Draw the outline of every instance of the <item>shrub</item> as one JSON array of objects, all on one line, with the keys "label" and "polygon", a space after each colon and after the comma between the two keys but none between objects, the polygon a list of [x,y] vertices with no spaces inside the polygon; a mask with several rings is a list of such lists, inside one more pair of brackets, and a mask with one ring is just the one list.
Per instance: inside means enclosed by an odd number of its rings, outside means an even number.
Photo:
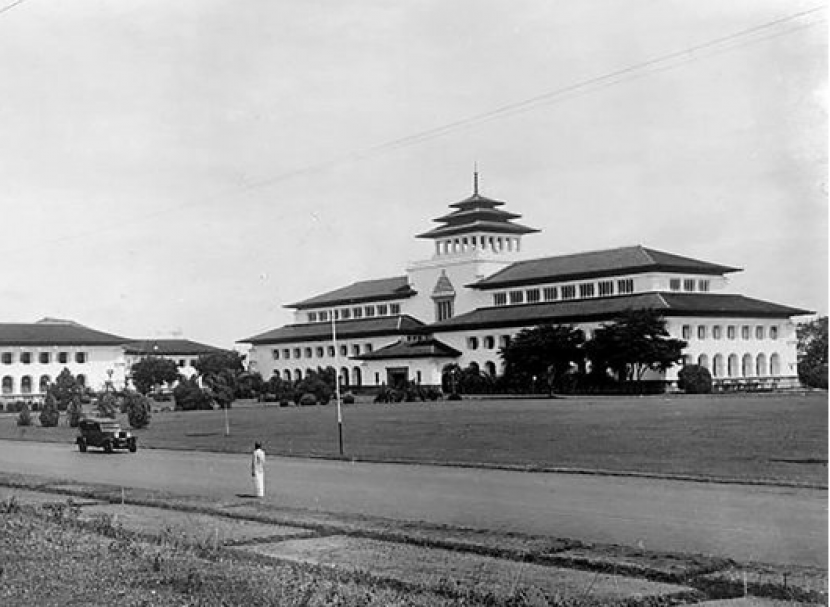
[{"label": "shrub", "polygon": [[326,405],[330,401],[333,391],[332,387],[326,382],[320,374],[312,372],[305,378],[299,381],[295,387],[295,401],[298,405],[305,394],[314,394],[317,404]]},{"label": "shrub", "polygon": [[343,395],[342,399],[342,403],[345,404],[354,404],[355,402],[355,396],[351,392],[347,392]]},{"label": "shrub", "polygon": [[58,409],[58,403],[55,397],[50,393],[48,393],[45,400],[43,408],[39,416],[41,426],[46,427],[54,427],[58,425],[60,416],[60,413]]},{"label": "shrub", "polygon": [[97,415],[101,417],[113,419],[116,417],[117,405],[117,400],[114,394],[107,392],[100,395],[96,401],[95,407]]},{"label": "shrub", "polygon": [[709,370],[704,367],[697,365],[687,365],[680,370],[678,374],[678,387],[689,394],[707,394],[712,392],[712,378]]},{"label": "shrub", "polygon": [[282,407],[287,407],[291,406],[291,403],[292,401],[285,399],[281,400],[280,399],[279,406]]},{"label": "shrub", "polygon": [[31,426],[33,422],[28,406],[24,402],[23,408],[19,410],[19,414],[17,420],[17,426]]},{"label": "shrub", "polygon": [[67,415],[69,426],[73,428],[78,428],[82,415],[82,406],[79,398],[75,396],[72,400],[67,409]]},{"label": "shrub", "polygon": [[130,391],[124,394],[124,407],[126,411],[129,423],[132,428],[138,429],[146,427],[149,425],[151,417],[151,402],[147,397],[135,392]]},{"label": "shrub", "polygon": [[198,410],[206,410],[213,409],[212,401],[210,397],[199,385],[195,378],[179,382],[173,392],[173,394],[176,404],[176,409],[185,411]]},{"label": "shrub", "polygon": [[299,406],[312,406],[318,404],[317,398],[314,394],[310,393],[304,393],[300,398],[298,402]]},{"label": "shrub", "polygon": [[458,392],[452,392],[447,398],[447,400],[454,401],[458,401],[462,400],[460,394],[456,393]]}]

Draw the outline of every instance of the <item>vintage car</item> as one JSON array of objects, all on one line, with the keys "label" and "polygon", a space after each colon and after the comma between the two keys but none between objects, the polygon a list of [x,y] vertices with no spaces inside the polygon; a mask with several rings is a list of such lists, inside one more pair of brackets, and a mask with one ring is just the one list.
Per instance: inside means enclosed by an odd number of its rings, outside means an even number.
[{"label": "vintage car", "polygon": [[79,435],[76,440],[80,452],[86,452],[89,446],[101,448],[107,453],[111,453],[116,449],[126,449],[134,453],[137,449],[136,437],[132,436],[130,432],[121,429],[119,424],[112,420],[84,419],[79,422]]}]

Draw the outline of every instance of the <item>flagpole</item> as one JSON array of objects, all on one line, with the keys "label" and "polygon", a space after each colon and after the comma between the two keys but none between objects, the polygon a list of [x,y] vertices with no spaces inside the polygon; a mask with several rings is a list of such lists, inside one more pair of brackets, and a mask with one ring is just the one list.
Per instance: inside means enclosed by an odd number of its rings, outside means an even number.
[{"label": "flagpole", "polygon": [[342,458],[344,454],[343,445],[342,420],[341,401],[339,369],[339,352],[337,344],[336,333],[335,311],[331,310],[332,343],[334,348],[335,376],[336,410],[337,414],[338,434],[339,453]]}]

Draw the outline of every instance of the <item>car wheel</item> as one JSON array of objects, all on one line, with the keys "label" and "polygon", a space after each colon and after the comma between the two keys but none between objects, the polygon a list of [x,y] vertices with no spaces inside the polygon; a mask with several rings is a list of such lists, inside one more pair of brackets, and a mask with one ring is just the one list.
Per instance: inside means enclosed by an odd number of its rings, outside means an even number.
[{"label": "car wheel", "polygon": [[86,441],[82,439],[78,439],[77,443],[80,452],[86,452],[87,450],[87,446]]},{"label": "car wheel", "polygon": [[137,444],[135,440],[133,439],[134,440],[130,440],[128,445],[129,451],[134,454],[137,450]]},{"label": "car wheel", "polygon": [[107,453],[113,453],[113,447],[112,443],[108,441],[104,445],[104,451]]}]

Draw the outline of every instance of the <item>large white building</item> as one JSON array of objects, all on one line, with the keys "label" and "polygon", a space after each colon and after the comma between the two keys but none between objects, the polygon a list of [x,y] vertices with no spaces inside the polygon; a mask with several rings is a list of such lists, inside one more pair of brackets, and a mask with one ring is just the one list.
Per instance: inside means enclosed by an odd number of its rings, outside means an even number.
[{"label": "large white building", "polygon": [[[434,221],[441,225],[417,236],[434,242],[430,258],[410,264],[404,275],[355,283],[287,306],[295,311],[294,323],[239,341],[250,344],[249,364],[266,378],[276,374],[285,379],[297,379],[320,367],[335,367],[344,385],[361,386],[395,385],[404,380],[440,386],[442,367],[451,362],[464,366],[474,362],[491,375],[502,373],[498,352],[519,330],[545,323],[575,325],[590,333],[627,309],[654,308],[662,313],[672,336],[686,340],[685,361],[707,367],[717,382],[751,382],[782,387],[797,384],[795,324],[791,318],[811,312],[727,292],[727,275],[739,269],[638,246],[526,260],[522,253],[522,237],[539,231],[513,222],[521,216],[500,209],[505,203],[479,195],[476,175],[472,197],[450,205],[452,211]],[[678,366],[667,371],[663,379],[676,382]]]},{"label": "large white building", "polygon": [[135,362],[147,356],[165,357],[175,361],[182,376],[191,377],[196,374],[193,363],[201,355],[222,351],[218,348],[183,339],[132,340],[96,330],[68,320],[46,318],[34,323],[0,323],[0,402],[19,400],[39,400],[45,395],[46,387],[66,368],[83,385],[98,392],[108,387],[119,390],[130,384],[130,369]]}]

